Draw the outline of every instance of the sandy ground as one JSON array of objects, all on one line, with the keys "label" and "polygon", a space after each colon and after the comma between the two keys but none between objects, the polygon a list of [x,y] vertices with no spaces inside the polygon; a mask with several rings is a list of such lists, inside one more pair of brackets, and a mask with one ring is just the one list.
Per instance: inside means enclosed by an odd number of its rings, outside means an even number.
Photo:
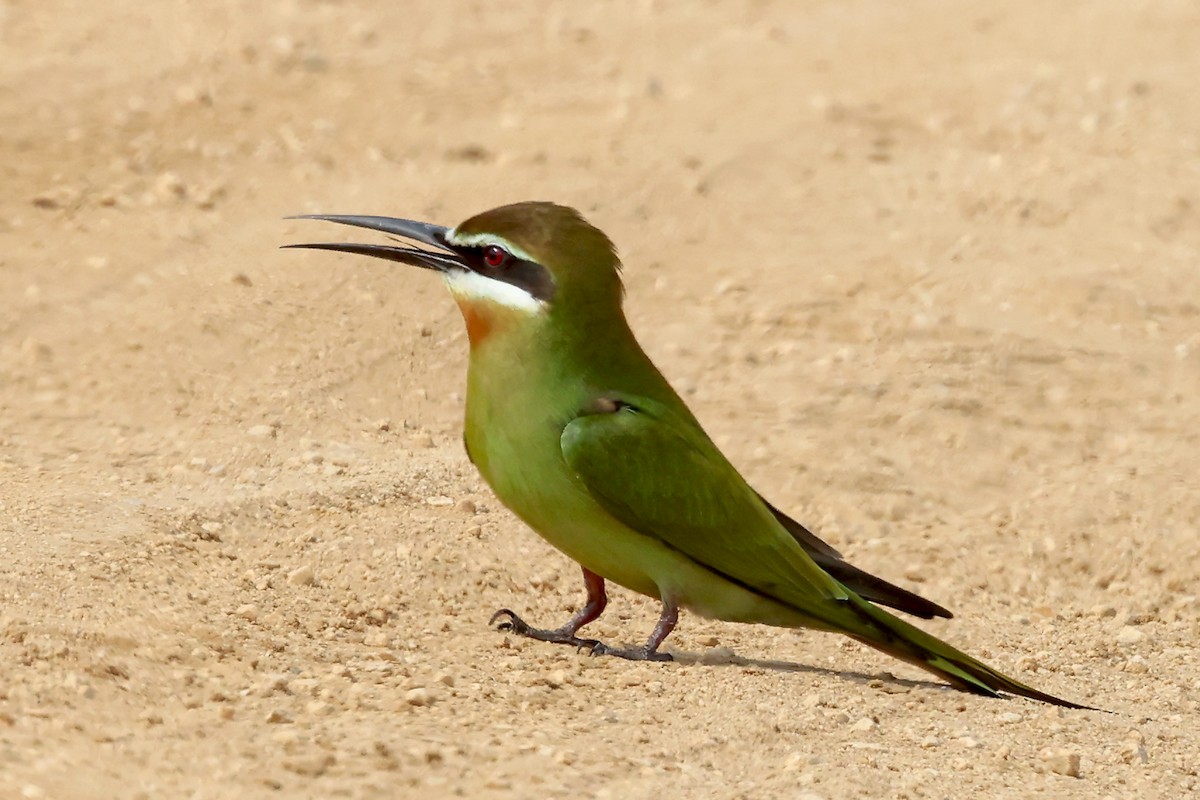
[{"label": "sandy ground", "polygon": [[[1179,798],[1200,786],[1200,503],[1196,475],[1200,430],[1200,12],[1194,2],[938,3],[506,4],[454,2],[83,3],[6,0],[0,17],[0,798],[300,797]],[[583,597],[576,568],[498,506],[459,445],[467,345],[458,312],[431,275],[358,258],[277,250],[277,245],[341,233],[280,218],[300,212],[386,213],[452,224],[480,210],[525,198],[575,204],[617,241],[626,262],[630,317],[643,342],[747,478],[861,564],[955,609],[957,618],[925,626],[1039,687],[1114,712],[1105,714],[967,696],[839,637],[685,618],[669,642],[676,664],[633,664],[514,639],[487,627],[492,610],[509,604],[537,623],[558,624]],[[619,590],[594,635],[640,642],[657,617],[654,603]]]}]

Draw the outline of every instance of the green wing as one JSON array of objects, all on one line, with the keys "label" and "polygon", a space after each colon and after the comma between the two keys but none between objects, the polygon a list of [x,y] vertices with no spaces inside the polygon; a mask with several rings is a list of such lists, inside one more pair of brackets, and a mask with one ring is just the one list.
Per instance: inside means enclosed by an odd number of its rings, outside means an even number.
[{"label": "green wing", "polygon": [[952,618],[953,614],[947,609],[927,599],[867,572],[845,561],[840,553],[758,494],[758,499],[768,508],[779,523],[798,543],[819,567],[844,586],[868,601],[892,607],[918,617],[928,619],[935,617]]},{"label": "green wing", "polygon": [[631,395],[607,394],[590,405],[565,426],[560,439],[564,458],[602,507],[628,527],[659,540],[715,572],[784,604],[802,609],[833,599],[846,599],[848,591],[817,566],[702,431],[657,401]]}]

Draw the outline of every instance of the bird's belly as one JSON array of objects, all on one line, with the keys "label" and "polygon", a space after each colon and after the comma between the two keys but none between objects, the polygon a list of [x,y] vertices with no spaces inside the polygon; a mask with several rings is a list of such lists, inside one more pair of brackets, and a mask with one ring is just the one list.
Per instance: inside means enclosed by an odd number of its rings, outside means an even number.
[{"label": "bird's belly", "polygon": [[518,470],[494,470],[481,464],[481,472],[500,500],[547,542],[590,571],[635,592],[676,604],[709,618],[783,626],[814,626],[814,622],[798,611],[748,589],[707,568],[654,537],[629,528],[605,511],[572,476],[560,459],[553,469],[538,469],[526,458]]},{"label": "bird's belly", "polygon": [[526,459],[518,470],[481,469],[481,472],[499,499],[543,539],[588,570],[634,591],[653,597],[661,596],[655,577],[668,557],[661,544],[624,526],[593,501],[571,477],[561,462],[555,471],[537,470]]}]

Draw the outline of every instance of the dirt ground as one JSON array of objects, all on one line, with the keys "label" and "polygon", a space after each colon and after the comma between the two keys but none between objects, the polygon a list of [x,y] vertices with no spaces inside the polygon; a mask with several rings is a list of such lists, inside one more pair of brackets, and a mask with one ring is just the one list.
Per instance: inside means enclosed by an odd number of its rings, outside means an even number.
[{"label": "dirt ground", "polygon": [[[0,798],[226,797],[1179,798],[1200,788],[1200,495],[1195,472],[1200,439],[1200,11],[1194,2],[929,2],[531,3],[435,2],[99,3],[5,0],[0,18]],[[631,664],[490,631],[491,611],[507,604],[537,623],[559,624],[583,598],[577,569],[501,508],[467,461],[460,442],[467,343],[458,311],[433,276],[361,258],[275,249],[345,232],[282,217],[307,212],[388,214],[451,224],[496,204],[544,198],[576,206],[617,241],[626,265],[629,316],[642,341],[749,481],[864,566],[953,608],[957,618],[923,626],[1042,689],[1109,710],[1108,714],[968,696],[838,636],[726,624],[686,615],[669,642],[675,664]],[[654,602],[615,589],[609,612],[588,631],[613,642],[642,641],[658,614]]]}]

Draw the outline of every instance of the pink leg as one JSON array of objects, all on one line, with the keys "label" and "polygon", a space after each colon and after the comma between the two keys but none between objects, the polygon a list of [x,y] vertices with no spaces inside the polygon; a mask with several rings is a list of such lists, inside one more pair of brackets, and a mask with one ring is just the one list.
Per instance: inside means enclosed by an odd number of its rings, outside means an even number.
[{"label": "pink leg", "polygon": [[678,620],[678,606],[668,602],[664,601],[662,613],[647,643],[642,647],[623,649],[615,648],[599,643],[592,650],[593,655],[610,655],[630,660],[669,661],[674,660],[670,654],[658,652],[658,648],[674,629]]}]

